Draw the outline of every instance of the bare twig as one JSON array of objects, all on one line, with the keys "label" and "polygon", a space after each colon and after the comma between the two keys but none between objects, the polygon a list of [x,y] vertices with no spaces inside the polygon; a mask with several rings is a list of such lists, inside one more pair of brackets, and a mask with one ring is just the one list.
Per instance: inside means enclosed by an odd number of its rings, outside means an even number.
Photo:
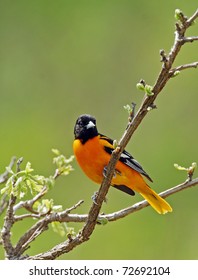
[{"label": "bare twig", "polygon": [[9,203],[8,198],[7,200],[7,196],[8,195],[4,194],[1,199],[0,202],[0,216],[2,214],[7,207]]},{"label": "bare twig", "polygon": [[190,42],[191,43],[198,40],[198,36],[192,36],[190,37],[185,37],[183,38],[183,42],[186,43]]},{"label": "bare twig", "polygon": [[13,207],[16,201],[16,197],[11,194],[11,198],[10,196],[7,212],[5,218],[4,224],[1,232],[2,244],[5,250],[6,256],[6,257],[11,258],[12,258],[13,254],[13,248],[10,237],[11,237],[11,229],[14,223],[13,214]]},{"label": "bare twig", "polygon": [[178,71],[187,70],[185,69],[193,68],[197,68],[198,66],[198,62],[194,62],[192,63],[181,65],[171,69],[169,72],[170,73],[170,77],[174,76],[174,72],[175,73]]}]

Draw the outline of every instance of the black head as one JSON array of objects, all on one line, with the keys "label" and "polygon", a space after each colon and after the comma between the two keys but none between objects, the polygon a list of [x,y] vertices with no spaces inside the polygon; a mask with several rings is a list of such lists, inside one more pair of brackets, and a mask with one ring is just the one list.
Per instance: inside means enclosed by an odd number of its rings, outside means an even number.
[{"label": "black head", "polygon": [[93,116],[86,114],[82,114],[84,115],[79,116],[76,122],[74,129],[74,133],[75,139],[80,139],[83,144],[88,140],[98,135],[98,132],[96,126],[96,120]]}]

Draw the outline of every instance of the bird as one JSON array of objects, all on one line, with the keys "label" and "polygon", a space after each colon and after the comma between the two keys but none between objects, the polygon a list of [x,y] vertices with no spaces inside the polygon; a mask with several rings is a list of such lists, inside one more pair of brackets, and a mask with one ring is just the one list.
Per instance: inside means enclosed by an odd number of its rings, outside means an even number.
[{"label": "bird", "polygon": [[[107,166],[114,148],[113,140],[110,138],[98,132],[96,124],[96,118],[88,114],[82,114],[77,119],[74,128],[74,135],[73,148],[74,154],[79,165],[86,175],[93,181],[98,184],[101,184],[105,174]],[[172,212],[171,206],[148,185],[145,179],[153,182],[151,178],[142,167],[134,158],[131,154],[124,150],[123,151],[115,167],[115,171],[111,181],[111,186],[129,195],[134,196],[136,191],[160,214],[164,214],[168,212]]]}]

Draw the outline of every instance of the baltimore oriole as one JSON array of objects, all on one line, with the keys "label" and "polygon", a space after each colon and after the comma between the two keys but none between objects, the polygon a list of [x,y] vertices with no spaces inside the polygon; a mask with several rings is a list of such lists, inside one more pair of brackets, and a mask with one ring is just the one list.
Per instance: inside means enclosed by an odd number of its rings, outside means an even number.
[{"label": "baltimore oriole", "polygon": [[[112,151],[114,150],[113,145],[113,140],[97,132],[96,120],[92,115],[83,114],[77,120],[74,129],[75,141],[74,139],[73,145],[74,153],[78,163],[84,172],[90,179],[99,184],[101,183],[105,175],[105,169],[109,162]],[[160,214],[164,214],[173,210],[170,205],[154,191],[148,186],[143,177],[144,176],[152,182],[152,180],[149,175],[145,172],[141,166],[129,153],[124,150],[120,157],[119,161],[117,162],[114,175],[112,179],[111,185],[116,188],[130,195],[135,195],[135,191],[141,194],[156,211]]]}]

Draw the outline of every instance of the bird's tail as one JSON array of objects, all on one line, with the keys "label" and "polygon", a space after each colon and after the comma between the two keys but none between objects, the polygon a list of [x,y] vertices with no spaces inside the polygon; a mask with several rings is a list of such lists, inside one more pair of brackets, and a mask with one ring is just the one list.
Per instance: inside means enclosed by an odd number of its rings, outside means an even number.
[{"label": "bird's tail", "polygon": [[145,186],[143,191],[141,190],[140,194],[144,197],[153,208],[160,214],[164,214],[168,212],[172,212],[172,209],[170,205],[154,191],[147,185]]}]

